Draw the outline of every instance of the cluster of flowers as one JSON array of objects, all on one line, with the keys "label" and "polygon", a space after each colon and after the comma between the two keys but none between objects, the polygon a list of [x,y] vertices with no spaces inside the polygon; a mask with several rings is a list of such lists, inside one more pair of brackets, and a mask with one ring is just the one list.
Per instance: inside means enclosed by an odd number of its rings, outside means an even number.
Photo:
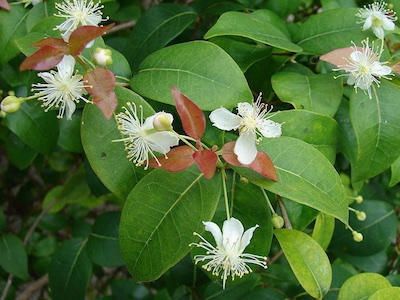
[{"label": "cluster of flowers", "polygon": [[395,29],[394,23],[397,19],[394,12],[387,8],[387,3],[383,2],[375,2],[360,9],[357,14],[363,21],[363,30],[372,29],[373,33],[380,39],[380,47],[374,47],[373,41],[370,46],[368,39],[362,41],[362,47],[358,47],[353,43],[352,51],[349,57],[344,58],[347,63],[342,65],[338,65],[338,69],[348,73],[340,76],[348,76],[347,85],[354,85],[355,91],[359,88],[368,94],[369,98],[372,99],[372,90],[374,82],[379,88],[380,84],[380,78],[391,79],[387,76],[393,75],[391,67],[385,65],[388,63],[379,61],[383,51],[385,30],[390,31]]}]

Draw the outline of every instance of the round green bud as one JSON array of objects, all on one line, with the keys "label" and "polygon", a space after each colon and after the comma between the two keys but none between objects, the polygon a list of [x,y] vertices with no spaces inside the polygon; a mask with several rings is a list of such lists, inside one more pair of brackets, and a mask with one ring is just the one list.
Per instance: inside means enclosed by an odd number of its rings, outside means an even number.
[{"label": "round green bud", "polygon": [[274,228],[279,229],[283,227],[284,225],[284,219],[282,217],[275,213],[273,213],[271,221],[272,221],[272,224]]},{"label": "round green bud", "polygon": [[357,242],[359,242],[363,241],[363,235],[360,233],[356,231],[354,231],[352,232],[353,238],[353,240]]},{"label": "round green bud", "polygon": [[173,120],[173,116],[171,114],[163,112],[159,112],[154,115],[153,124],[154,129],[155,129],[158,131],[172,131],[173,129],[172,124]]},{"label": "round green bud", "polygon": [[100,48],[96,48],[96,49],[93,55],[93,58],[97,65],[102,66],[108,66],[112,64],[113,62],[112,58],[112,54],[111,50],[107,49]]},{"label": "round green bud", "polygon": [[356,203],[360,204],[361,203],[363,202],[363,197],[360,195],[356,196],[355,199]]},{"label": "round green bud", "polygon": [[240,183],[243,184],[248,184],[249,182],[249,181],[246,177],[242,177],[241,175],[240,179]]},{"label": "round green bud", "polygon": [[366,218],[366,213],[362,211],[356,211],[355,213],[358,220],[360,221],[364,221]]},{"label": "round green bud", "polygon": [[22,102],[24,101],[15,96],[7,96],[7,97],[3,99],[0,105],[1,112],[2,111],[6,113],[13,113],[19,110]]}]

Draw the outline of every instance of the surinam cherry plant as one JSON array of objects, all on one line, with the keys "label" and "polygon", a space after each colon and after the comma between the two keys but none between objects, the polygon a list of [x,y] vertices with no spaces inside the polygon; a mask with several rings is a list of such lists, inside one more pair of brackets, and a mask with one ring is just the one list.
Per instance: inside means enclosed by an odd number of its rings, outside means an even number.
[{"label": "surinam cherry plant", "polygon": [[323,299],[377,299],[384,294],[394,299],[398,294],[398,228],[400,165],[400,110],[399,57],[400,41],[396,15],[400,10],[396,1],[365,3],[338,1],[263,0],[190,1],[60,0],[10,2],[0,0],[0,101],[0,140],[3,146],[0,190],[0,299],[14,298],[14,290],[23,298],[35,288],[42,299],[129,298],[131,294],[141,298],[234,299]]}]

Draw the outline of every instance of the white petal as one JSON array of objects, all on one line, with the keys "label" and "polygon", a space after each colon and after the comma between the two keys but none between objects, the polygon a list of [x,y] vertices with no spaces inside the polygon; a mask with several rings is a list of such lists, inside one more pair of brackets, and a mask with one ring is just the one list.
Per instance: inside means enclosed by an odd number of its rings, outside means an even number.
[{"label": "white petal", "polygon": [[239,251],[240,251],[241,254],[244,250],[249,244],[253,236],[253,233],[255,229],[259,227],[259,225],[258,224],[253,227],[252,227],[245,231],[245,232],[242,237]]},{"label": "white petal", "polygon": [[225,108],[219,108],[213,111],[212,111],[209,117],[214,126],[222,130],[233,130],[237,129],[240,125],[241,121],[241,118],[235,114],[234,114]]},{"label": "white petal", "polygon": [[239,137],[236,143],[234,148],[234,152],[237,156],[238,160],[241,164],[247,165],[252,163],[257,155],[256,143],[255,138],[256,140],[256,136],[254,132],[250,131],[244,131]]},{"label": "white petal", "polygon": [[372,17],[370,16],[368,16],[365,21],[363,26],[363,30],[365,30],[369,29],[372,25]]},{"label": "white petal", "polygon": [[218,225],[213,222],[203,222],[203,223],[205,226],[205,230],[211,232],[215,240],[217,246],[221,247],[222,243],[222,233]]},{"label": "white petal", "polygon": [[374,33],[379,39],[383,39],[384,37],[384,31],[382,27],[379,27],[373,26],[372,29]]},{"label": "white petal", "polygon": [[75,102],[71,100],[67,100],[66,102],[65,100],[65,111],[67,121],[72,119],[72,115],[74,112],[76,108]]},{"label": "white petal", "polygon": [[281,124],[278,123],[271,120],[265,119],[264,119],[260,121],[258,126],[257,127],[261,134],[265,137],[269,138],[273,138],[281,136],[282,132],[281,128]]},{"label": "white petal", "polygon": [[148,117],[147,117],[141,128],[143,129],[141,130],[150,130],[154,129],[153,122],[155,115],[153,115]]},{"label": "white petal", "polygon": [[356,80],[355,76],[354,76],[350,74],[347,80],[347,84],[350,85],[354,85],[356,81]]},{"label": "white petal", "polygon": [[364,56],[362,52],[358,51],[353,51],[350,55],[350,59],[356,62],[357,62],[363,59]]},{"label": "white petal", "polygon": [[238,114],[243,117],[247,116],[248,115],[252,115],[254,110],[254,109],[253,105],[247,102],[241,102],[239,103],[238,104]]},{"label": "white petal", "polygon": [[393,30],[395,29],[395,25],[392,21],[385,17],[385,19],[384,17],[382,21],[383,25],[383,28],[387,30]]},{"label": "white petal", "polygon": [[223,240],[223,245],[227,251],[233,251],[237,252],[239,250],[241,243],[240,241],[244,231],[244,227],[240,221],[234,218],[230,218],[224,222],[222,230]]},{"label": "white petal", "polygon": [[69,78],[73,75],[74,71],[75,63],[75,59],[70,55],[65,55],[61,61],[57,66],[58,72],[61,78]]},{"label": "white petal", "polygon": [[154,151],[164,154],[168,153],[170,151],[171,147],[178,145],[179,141],[179,140],[172,132],[162,131],[158,132],[152,133],[146,136],[145,139],[149,144],[150,148]]}]

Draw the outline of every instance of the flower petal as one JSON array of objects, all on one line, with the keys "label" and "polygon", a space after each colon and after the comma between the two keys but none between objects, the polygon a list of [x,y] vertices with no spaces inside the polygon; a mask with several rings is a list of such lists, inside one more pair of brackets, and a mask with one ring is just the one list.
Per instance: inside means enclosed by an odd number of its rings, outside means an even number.
[{"label": "flower petal", "polygon": [[65,103],[65,112],[67,121],[72,119],[72,115],[74,112],[76,108],[74,101],[70,100],[66,100]]},{"label": "flower petal", "polygon": [[238,220],[232,217],[233,218],[227,219],[229,220],[224,221],[222,230],[223,240],[223,245],[226,251],[232,251],[236,252],[239,250],[241,243],[241,238],[243,234],[244,230],[242,223]]},{"label": "flower petal", "polygon": [[236,143],[234,148],[234,152],[237,156],[240,163],[246,165],[251,164],[254,160],[257,154],[256,143],[255,138],[256,140],[256,134],[252,131],[244,131],[239,137]]},{"label": "flower petal", "polygon": [[369,29],[372,25],[372,17],[370,16],[368,16],[365,21],[363,26],[363,30],[365,30]]},{"label": "flower petal", "polygon": [[264,119],[260,121],[257,127],[261,134],[265,137],[269,138],[273,138],[281,136],[282,132],[281,128],[281,124],[268,119]]},{"label": "flower petal", "polygon": [[238,103],[238,114],[243,117],[250,115],[252,115],[254,111],[254,106],[251,104],[247,102],[242,102]]},{"label": "flower petal", "polygon": [[372,29],[374,33],[379,39],[383,39],[384,37],[384,31],[382,27],[373,26]]},{"label": "flower petal", "polygon": [[395,25],[392,21],[385,17],[384,19],[383,17],[382,24],[384,29],[387,30],[393,30],[395,29]]},{"label": "flower petal", "polygon": [[259,227],[259,225],[258,224],[253,227],[252,227],[245,231],[245,232],[242,237],[239,250],[240,253],[243,253],[244,249],[248,246],[253,236],[253,233],[255,229]]},{"label": "flower petal", "polygon": [[179,140],[172,132],[163,131],[159,132],[151,133],[144,138],[149,145],[150,149],[154,151],[164,154],[168,153],[170,151],[171,147],[178,145],[179,141]]},{"label": "flower petal", "polygon": [[227,109],[225,108],[219,108],[213,111],[212,111],[209,117],[214,126],[222,130],[235,130],[240,126],[241,122],[241,118],[235,114],[234,114]]},{"label": "flower petal", "polygon": [[65,55],[61,62],[57,65],[58,72],[61,78],[65,79],[70,78],[73,74],[74,73],[75,61],[74,57],[70,55]]},{"label": "flower petal", "polygon": [[222,241],[223,239],[221,230],[218,225],[213,222],[203,222],[203,223],[205,226],[205,230],[211,232],[215,240],[217,246],[220,247],[222,246]]}]

